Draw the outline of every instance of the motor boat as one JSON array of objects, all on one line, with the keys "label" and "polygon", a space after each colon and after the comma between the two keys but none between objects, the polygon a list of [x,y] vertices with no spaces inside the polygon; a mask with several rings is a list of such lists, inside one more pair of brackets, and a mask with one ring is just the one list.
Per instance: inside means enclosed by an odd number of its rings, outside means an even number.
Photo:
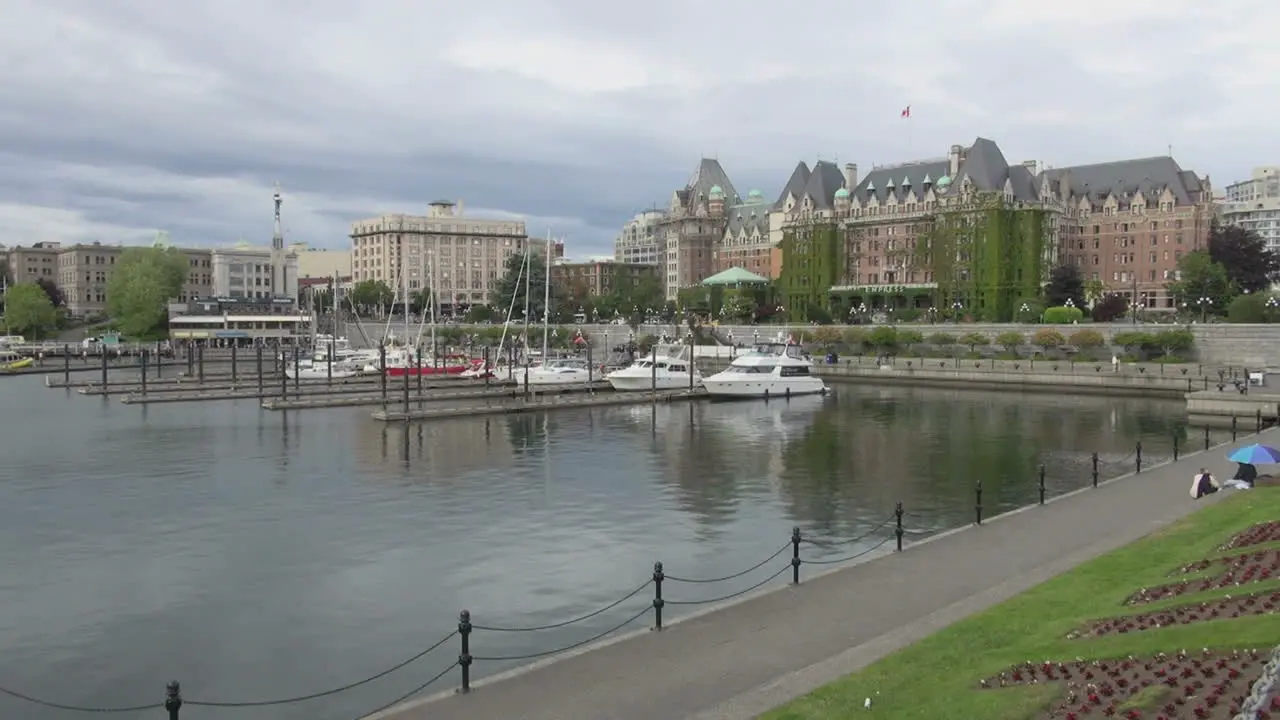
[{"label": "motor boat", "polygon": [[349,362],[334,362],[318,361],[304,367],[285,366],[285,376],[291,379],[308,380],[348,379],[360,375],[360,366]]},{"label": "motor boat", "polygon": [[789,338],[784,342],[760,343],[755,345],[752,350],[735,358],[727,369],[703,379],[703,386],[711,397],[782,397],[825,393],[827,389],[823,381],[812,374],[813,364],[796,342]]},{"label": "motor boat", "polygon": [[495,369],[484,365],[483,360],[482,362],[473,365],[460,373],[459,377],[466,379],[474,379],[495,378]]},{"label": "motor boat", "polygon": [[582,384],[599,378],[599,375],[593,372],[585,360],[566,358],[548,360],[538,365],[530,366],[527,370],[523,368],[516,368],[514,375],[517,383],[523,386],[527,382],[529,386],[548,385]]},{"label": "motor boat", "polygon": [[652,357],[640,358],[627,367],[609,373],[605,378],[616,391],[673,390],[695,387],[703,382],[695,366],[691,368],[689,360],[679,355],[656,355]]}]

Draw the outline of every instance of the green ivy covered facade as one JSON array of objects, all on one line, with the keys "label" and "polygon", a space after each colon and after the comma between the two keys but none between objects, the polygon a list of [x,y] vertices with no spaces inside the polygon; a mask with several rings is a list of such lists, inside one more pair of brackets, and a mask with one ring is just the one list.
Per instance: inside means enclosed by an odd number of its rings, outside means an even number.
[{"label": "green ivy covered facade", "polygon": [[840,282],[846,266],[846,251],[844,235],[837,219],[824,219],[804,224],[794,225],[785,231],[781,242],[782,256],[782,269],[778,282],[778,297],[789,321],[830,321],[829,289]]}]

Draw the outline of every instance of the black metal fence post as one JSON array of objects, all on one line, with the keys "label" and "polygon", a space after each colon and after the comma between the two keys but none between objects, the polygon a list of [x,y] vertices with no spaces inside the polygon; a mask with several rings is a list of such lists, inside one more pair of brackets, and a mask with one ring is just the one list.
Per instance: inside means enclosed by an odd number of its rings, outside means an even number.
[{"label": "black metal fence post", "polygon": [[301,355],[300,348],[295,344],[293,348],[294,385],[295,395],[296,397],[300,397],[300,363]]},{"label": "black metal fence post", "polygon": [[483,349],[483,364],[484,372],[483,377],[486,390],[489,389],[492,374],[490,370],[490,348],[487,344]]},{"label": "black metal fence post", "polygon": [[1142,445],[1140,441],[1136,445],[1135,470],[1136,473],[1141,473],[1142,469]]},{"label": "black metal fence post", "polygon": [[1211,442],[1210,435],[1210,427],[1206,424],[1203,429],[1204,446],[1204,450],[1207,451],[1210,449]]},{"label": "black metal fence post", "polygon": [[460,692],[464,694],[470,692],[470,669],[473,659],[470,653],[470,635],[472,631],[471,617],[469,611],[462,610],[459,617],[458,632],[460,639],[460,653],[458,659],[458,664],[461,669],[461,685]]},{"label": "black metal fence post", "polygon": [[187,367],[186,374],[188,378],[195,374],[195,369],[193,347],[191,341],[187,341],[185,348]]},{"label": "black metal fence post", "polygon": [[407,366],[403,378],[403,407],[406,419],[408,419],[410,408],[410,382],[409,369]]},{"label": "black metal fence post", "polygon": [[238,341],[234,341],[231,346],[231,379],[233,385],[238,383]]},{"label": "black metal fence post", "polygon": [[653,572],[652,578],[654,585],[654,597],[652,603],[654,610],[654,630],[662,630],[662,610],[665,604],[662,595],[662,585],[665,578],[662,562],[655,562]]},{"label": "black metal fence post", "polygon": [[204,347],[202,344],[197,347],[197,372],[198,382],[203,383],[205,378]]},{"label": "black metal fence post", "polygon": [[1233,414],[1231,417],[1231,438],[1234,443],[1237,439],[1237,435],[1238,429],[1237,424],[1237,417]]},{"label": "black metal fence post", "polygon": [[421,410],[423,406],[423,382],[422,361],[421,357],[422,353],[420,348],[415,348],[416,368],[416,383],[418,398],[418,406]]},{"label": "black metal fence post", "polygon": [[1045,464],[1041,463],[1038,470],[1038,480],[1039,502],[1040,505],[1045,504],[1046,496],[1046,486],[1045,482],[1046,478],[1046,469]]},{"label": "black metal fence post", "polygon": [[1097,488],[1099,484],[1099,458],[1098,453],[1094,452],[1091,457],[1091,462],[1092,468],[1091,472],[1092,478],[1092,487]]},{"label": "black metal fence post", "polygon": [[143,348],[140,352],[139,358],[141,369],[141,394],[146,397],[147,391],[148,350]]},{"label": "black metal fence post", "polygon": [[895,506],[895,512],[896,525],[895,529],[896,543],[896,550],[901,552],[903,548],[903,541],[904,533],[903,520],[904,512],[902,503],[898,502]]},{"label": "black metal fence post", "polygon": [[792,570],[792,580],[793,584],[799,584],[799,575],[801,563],[800,554],[800,547],[802,539],[801,530],[797,527],[793,527],[791,536],[792,554],[791,562]]},{"label": "black metal fence post", "polygon": [[1175,432],[1173,436],[1173,461],[1177,462],[1179,458],[1179,435]]},{"label": "black metal fence post", "polygon": [[101,350],[101,383],[103,388],[108,387],[108,354],[104,346]]},{"label": "black metal fence post", "polygon": [[264,396],[263,359],[263,348],[261,344],[256,344],[256,367],[258,394],[260,401]]},{"label": "black metal fence post", "polygon": [[383,343],[379,349],[380,386],[383,411],[387,409],[388,390],[387,385],[387,380],[388,372],[386,347]]},{"label": "black metal fence post", "polygon": [[183,703],[180,690],[180,683],[177,681],[171,681],[166,686],[166,694],[164,703],[164,707],[167,711],[169,720],[179,720],[179,712]]},{"label": "black metal fence post", "polygon": [[70,383],[70,350],[69,345],[64,344],[63,350],[64,364],[64,383]]},{"label": "black metal fence post", "polygon": [[975,521],[977,525],[981,525],[983,518],[983,511],[982,498],[983,490],[981,480],[978,480],[975,486]]}]

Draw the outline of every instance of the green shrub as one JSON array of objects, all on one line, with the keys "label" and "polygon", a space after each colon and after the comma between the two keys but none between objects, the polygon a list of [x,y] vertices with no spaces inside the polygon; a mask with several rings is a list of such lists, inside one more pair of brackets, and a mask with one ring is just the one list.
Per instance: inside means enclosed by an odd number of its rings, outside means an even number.
[{"label": "green shrub", "polygon": [[1032,343],[1046,352],[1066,344],[1066,339],[1063,334],[1056,330],[1051,328],[1042,328],[1035,333],[1032,338]]},{"label": "green shrub", "polygon": [[1100,332],[1090,329],[1084,329],[1071,334],[1069,338],[1069,343],[1082,350],[1100,347],[1105,344],[1105,338]]},{"label": "green shrub", "polygon": [[957,339],[957,343],[969,347],[970,353],[975,353],[978,346],[984,346],[989,345],[989,339],[981,333],[971,332],[963,335]]},{"label": "green shrub", "polygon": [[899,345],[900,339],[897,330],[891,326],[880,326],[871,330],[867,337],[867,344],[876,349],[883,352],[888,352]]},{"label": "green shrub", "polygon": [[1079,308],[1066,306],[1048,307],[1043,314],[1045,324],[1071,324],[1076,323],[1083,319],[1083,313]]},{"label": "green shrub", "polygon": [[996,338],[995,343],[1003,347],[1008,353],[1016,353],[1018,347],[1025,343],[1025,335],[1014,331],[1006,331],[999,334]]}]

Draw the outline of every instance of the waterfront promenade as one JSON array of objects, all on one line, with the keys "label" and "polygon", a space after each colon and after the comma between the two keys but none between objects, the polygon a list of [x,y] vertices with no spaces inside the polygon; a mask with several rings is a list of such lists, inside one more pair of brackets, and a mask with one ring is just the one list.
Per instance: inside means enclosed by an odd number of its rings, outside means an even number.
[{"label": "waterfront promenade", "polygon": [[[1003,600],[1091,558],[1131,542],[1227,494],[1195,502],[1187,494],[1192,475],[1203,465],[1223,479],[1235,468],[1224,456],[1230,445],[1222,445],[1142,472],[986,521],[983,526],[958,529],[906,547],[904,551],[805,580],[801,585],[774,590],[725,608],[669,625],[663,631],[638,633],[621,640],[478,683],[469,695],[443,693],[395,708],[375,717],[387,720],[461,720],[481,717],[532,720],[648,720],[652,719],[735,720],[752,717],[866,665],[946,625]],[[1241,438],[1240,443],[1280,441],[1280,429]],[[456,670],[447,680],[456,683]]]}]

